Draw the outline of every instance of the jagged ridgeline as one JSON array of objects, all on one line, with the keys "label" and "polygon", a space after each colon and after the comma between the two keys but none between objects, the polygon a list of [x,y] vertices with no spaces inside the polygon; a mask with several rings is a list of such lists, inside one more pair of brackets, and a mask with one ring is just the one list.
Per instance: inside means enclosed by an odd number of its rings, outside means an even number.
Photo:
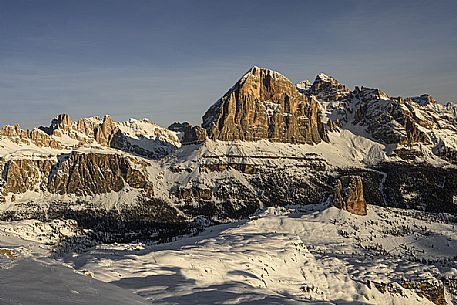
[{"label": "jagged ridgeline", "polygon": [[351,90],[331,76],[319,74],[314,82],[302,81],[295,85],[280,73],[254,66],[204,114],[201,127],[178,122],[165,129],[146,119],[115,122],[110,116],[85,118],[74,121],[66,114],[59,115],[47,126],[25,131],[18,126],[3,126],[0,130],[0,209],[2,219],[38,218],[42,219],[65,218],[76,219],[83,227],[111,233],[98,235],[110,241],[129,236],[133,239],[192,230],[203,223],[201,215],[213,222],[224,222],[248,216],[263,206],[328,202],[356,214],[366,215],[367,204],[385,205],[439,212],[457,213],[457,108],[454,103],[442,104],[427,95],[409,98],[391,97],[379,89],[360,87]]}]

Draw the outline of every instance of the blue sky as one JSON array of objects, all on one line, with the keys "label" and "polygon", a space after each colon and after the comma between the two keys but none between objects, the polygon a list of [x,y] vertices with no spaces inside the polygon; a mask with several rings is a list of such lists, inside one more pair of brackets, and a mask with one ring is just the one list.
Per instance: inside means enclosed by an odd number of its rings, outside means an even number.
[{"label": "blue sky", "polygon": [[381,88],[391,95],[409,96],[429,93],[443,102],[457,99],[457,1],[324,1],[266,0],[262,1],[176,0],[159,1],[145,0],[55,0],[0,0],[0,125],[18,123],[28,128],[48,123],[53,116],[65,112],[76,118],[87,116],[110,114],[117,120],[146,117],[164,126],[176,121],[189,121],[198,125],[205,110],[221,96],[253,65],[271,68],[284,74],[293,82],[314,78],[320,71],[329,74],[350,86],[363,85]]}]

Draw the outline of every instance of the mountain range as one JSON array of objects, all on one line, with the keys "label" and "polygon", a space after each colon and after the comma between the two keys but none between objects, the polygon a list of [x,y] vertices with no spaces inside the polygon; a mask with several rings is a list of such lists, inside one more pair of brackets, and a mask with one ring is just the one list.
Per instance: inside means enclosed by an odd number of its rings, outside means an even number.
[{"label": "mountain range", "polygon": [[[5,222],[31,220],[48,221],[76,221],[82,233],[79,238],[62,239],[54,254],[61,254],[70,249],[82,251],[99,243],[130,243],[136,241],[171,241],[179,236],[201,232],[209,226],[226,224],[246,219],[270,207],[335,206],[359,217],[370,215],[370,210],[398,208],[426,215],[446,215],[447,219],[457,216],[457,104],[444,104],[425,94],[413,97],[393,97],[379,89],[359,86],[352,89],[327,74],[318,74],[313,82],[307,80],[294,84],[280,73],[265,68],[253,67],[204,113],[200,127],[178,121],[165,129],[147,119],[116,122],[109,116],[85,118],[73,121],[67,113],[59,115],[48,125],[24,131],[19,125],[0,127],[0,219]],[[441,292],[438,297],[423,287],[417,291],[436,304],[444,304]],[[454,284],[449,284],[446,291],[451,291]]]}]

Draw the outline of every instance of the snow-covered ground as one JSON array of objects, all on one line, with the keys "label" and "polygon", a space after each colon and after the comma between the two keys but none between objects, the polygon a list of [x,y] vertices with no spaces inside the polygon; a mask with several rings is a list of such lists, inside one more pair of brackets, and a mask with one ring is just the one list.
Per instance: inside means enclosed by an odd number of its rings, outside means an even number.
[{"label": "snow-covered ground", "polygon": [[[81,253],[70,252],[58,257],[52,256],[58,239],[82,234],[71,221],[47,223],[35,221],[7,222],[0,223],[0,255],[2,287],[27,287],[28,283],[43,299],[46,294],[58,300],[75,300],[75,294],[93,293],[101,301],[80,304],[120,304],[133,293],[152,304],[364,304],[433,304],[412,290],[400,287],[404,282],[436,283],[438,279],[456,280],[457,231],[451,217],[444,215],[430,215],[419,212],[369,206],[368,216],[356,216],[332,207],[328,208],[321,205],[312,205],[307,207],[281,208],[270,208],[247,220],[234,223],[209,227],[199,235],[184,237],[168,244],[100,244]],[[22,295],[9,288],[7,292],[0,292],[0,301],[9,298],[11,304],[30,304],[30,294]],[[389,287],[383,294],[377,287],[383,284]],[[24,276],[25,271],[35,269],[32,277]],[[446,293],[448,302],[454,301],[452,295]],[[117,302],[109,302],[120,293]],[[50,256],[58,259],[51,264]]]},{"label": "snow-covered ground", "polygon": [[117,286],[92,279],[90,277],[78,274],[56,262],[46,262],[27,259],[24,259],[6,268],[0,268],[0,304],[11,305],[33,305],[40,304],[53,305],[72,304],[121,305],[130,304],[134,305],[149,304],[146,300]]}]

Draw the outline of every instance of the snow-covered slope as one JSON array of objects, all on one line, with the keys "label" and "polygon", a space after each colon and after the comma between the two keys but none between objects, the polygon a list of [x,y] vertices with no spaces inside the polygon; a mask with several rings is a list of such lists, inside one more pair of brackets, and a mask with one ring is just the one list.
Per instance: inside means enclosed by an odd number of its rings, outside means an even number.
[{"label": "snow-covered slope", "polygon": [[[368,216],[356,216],[332,207],[312,205],[307,207],[269,208],[245,221],[209,227],[198,236],[184,237],[170,243],[156,245],[139,243],[116,245],[101,244],[83,253],[71,252],[62,256],[59,261],[81,273],[124,289],[114,291],[124,299],[132,292],[154,304],[303,304],[430,304],[454,300],[457,277],[457,267],[454,257],[457,250],[456,220],[448,215],[435,215],[402,210],[369,206]],[[8,269],[9,286],[19,282],[24,287],[43,280],[55,283],[47,274],[37,273],[34,278],[20,277],[21,270],[31,264],[25,258],[32,256],[42,262],[42,256],[52,252],[54,240],[40,232],[50,229],[37,222],[0,223],[0,241],[18,256],[15,261],[2,260],[2,267],[12,264],[18,267]],[[78,276],[70,277],[70,271],[56,266],[52,274],[70,283],[80,280]],[[76,283],[72,290],[62,290],[68,295],[84,292],[85,287]],[[40,287],[43,296],[60,287],[45,285]],[[10,290],[9,296],[14,298],[20,290]],[[63,235],[71,235],[71,224],[67,224],[68,229]],[[112,297],[101,293],[100,300]],[[95,284],[95,291],[104,285]],[[32,251],[20,250],[25,246]]]},{"label": "snow-covered slope", "polygon": [[0,268],[0,284],[1,288],[0,297],[0,303],[7,305],[34,305],[38,304],[57,305],[67,304],[70,305],[118,305],[133,304],[131,305],[149,304],[147,301],[114,285],[94,280],[87,276],[75,273],[70,269],[50,261],[45,263],[40,261],[26,259],[15,263],[7,268]]}]

